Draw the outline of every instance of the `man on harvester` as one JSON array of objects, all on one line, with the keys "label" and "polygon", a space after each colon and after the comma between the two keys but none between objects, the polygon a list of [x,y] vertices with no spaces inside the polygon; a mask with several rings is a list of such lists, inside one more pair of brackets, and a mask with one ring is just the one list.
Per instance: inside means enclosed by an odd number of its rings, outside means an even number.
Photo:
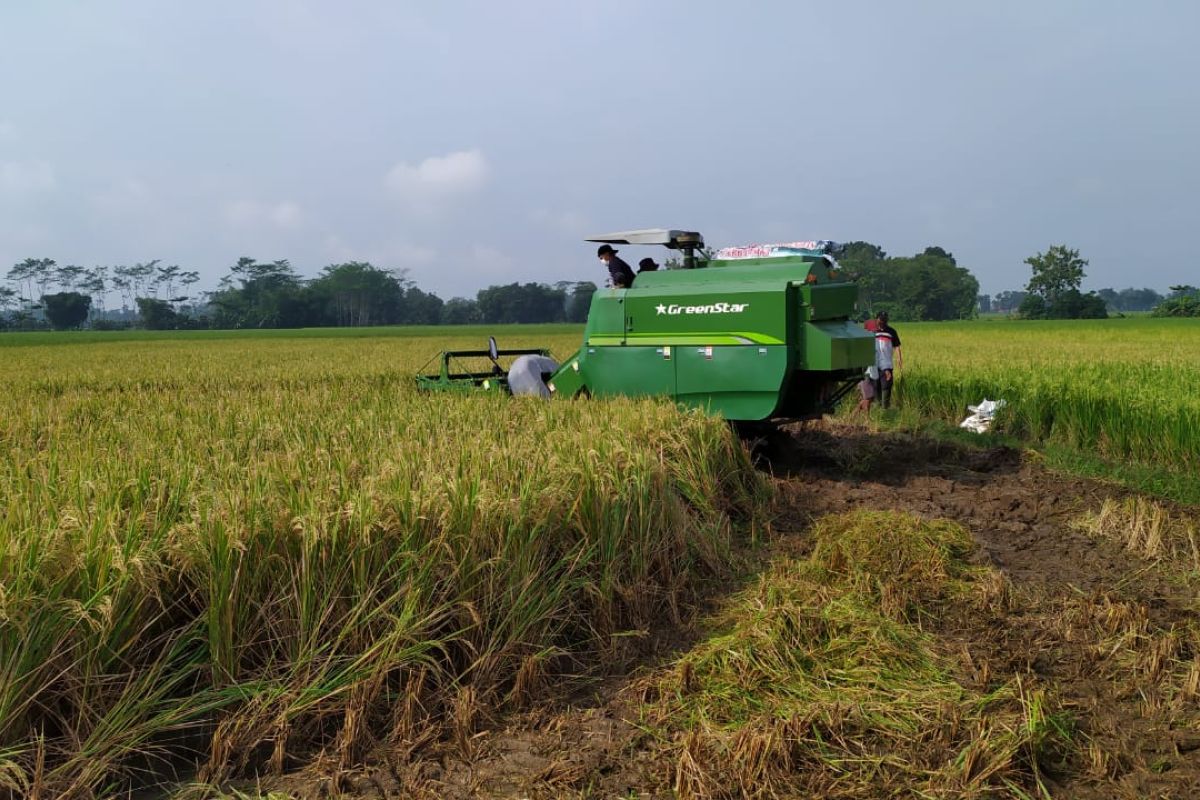
[{"label": "man on harvester", "polygon": [[603,244],[598,248],[597,257],[606,264],[609,272],[611,284],[615,288],[631,288],[635,275],[632,269],[626,262],[616,255],[618,251],[608,244]]}]

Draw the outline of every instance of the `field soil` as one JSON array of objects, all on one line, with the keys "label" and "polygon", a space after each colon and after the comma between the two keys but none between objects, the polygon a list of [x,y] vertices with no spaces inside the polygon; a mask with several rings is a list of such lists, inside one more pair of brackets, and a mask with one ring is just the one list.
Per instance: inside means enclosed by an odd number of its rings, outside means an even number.
[{"label": "field soil", "polygon": [[[902,511],[960,522],[976,541],[973,563],[994,567],[1003,577],[990,610],[965,607],[930,624],[937,648],[957,665],[956,681],[982,690],[1016,678],[1022,686],[1039,688],[1072,722],[1069,751],[1056,763],[1039,769],[1043,791],[1056,798],[1184,798],[1200,796],[1200,660],[1192,636],[1196,609],[1195,574],[1170,562],[1144,560],[1116,541],[1082,531],[1078,519],[1127,494],[1119,488],[1047,472],[1031,455],[1003,447],[983,449],[902,433],[883,433],[835,422],[792,426],[760,445],[760,465],[777,483],[778,506],[767,548],[755,557],[761,567],[773,559],[803,556],[810,547],[809,527],[822,515],[860,509]],[[690,623],[645,633],[642,652],[626,676],[592,685],[567,699],[492,723],[468,740],[415,753],[379,752],[365,765],[333,776],[295,775],[275,787],[296,796],[409,797],[670,797],[678,769],[680,742],[665,741],[643,722],[641,690],[646,680],[705,635],[700,620],[736,587],[714,587],[708,606],[695,609]],[[880,785],[870,796],[908,796],[906,787]],[[1172,514],[1195,521],[1195,509],[1171,508]]]}]

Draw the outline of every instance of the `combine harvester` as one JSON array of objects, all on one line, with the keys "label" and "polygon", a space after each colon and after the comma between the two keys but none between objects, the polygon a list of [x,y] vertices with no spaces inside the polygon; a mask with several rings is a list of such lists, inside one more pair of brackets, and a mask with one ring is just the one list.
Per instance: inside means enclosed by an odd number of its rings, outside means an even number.
[{"label": "combine harvester", "polygon": [[[857,304],[858,286],[842,278],[830,242],[804,242],[723,249],[710,257],[698,232],[651,228],[589,237],[590,242],[631,245],[660,245],[682,252],[683,268],[639,273],[630,289],[599,289],[593,296],[581,347],[558,367],[544,350],[499,350],[491,338],[488,351],[443,351],[439,373],[417,376],[418,387],[428,390],[484,390],[557,397],[663,396],[740,423],[809,419],[831,412],[874,362],[873,335],[850,320]],[[488,358],[492,366],[486,371],[455,370],[456,361]]]}]

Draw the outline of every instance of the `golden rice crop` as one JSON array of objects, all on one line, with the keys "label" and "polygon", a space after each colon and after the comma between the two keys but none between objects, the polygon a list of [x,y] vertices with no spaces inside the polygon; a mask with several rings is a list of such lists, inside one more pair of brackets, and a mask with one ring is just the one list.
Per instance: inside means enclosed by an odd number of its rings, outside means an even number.
[{"label": "golden rice crop", "polygon": [[[590,663],[615,657],[622,630],[645,624],[686,596],[698,576],[720,572],[733,539],[732,519],[752,513],[761,488],[739,444],[721,422],[659,402],[546,402],[477,396],[424,396],[410,386],[414,369],[442,344],[478,346],[476,338],[448,341],[383,338],[249,338],[4,347],[8,391],[0,398],[0,769],[0,785],[17,795],[89,796],[111,792],[122,769],[156,768],[153,756],[192,747],[210,779],[265,766],[283,769],[319,749],[346,762],[380,739],[415,741],[444,725],[467,729],[488,709],[517,704]],[[578,338],[572,333],[549,342],[563,355]],[[527,347],[535,341],[510,337],[504,344]]]},{"label": "golden rice crop", "polygon": [[1000,397],[1009,404],[997,421],[1002,430],[1037,440],[1057,442],[1119,461],[1131,460],[1195,473],[1200,468],[1200,364],[1200,322],[1186,319],[1118,319],[1094,321],[1035,322],[989,321],[900,325],[906,368],[901,378],[902,402],[925,413],[957,421],[965,415],[967,404]]}]

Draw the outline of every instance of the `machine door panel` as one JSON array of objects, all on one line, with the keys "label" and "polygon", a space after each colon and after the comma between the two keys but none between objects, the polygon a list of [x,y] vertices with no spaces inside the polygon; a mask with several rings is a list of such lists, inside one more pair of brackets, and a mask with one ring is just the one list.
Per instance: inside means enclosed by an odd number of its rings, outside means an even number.
[{"label": "machine door panel", "polygon": [[779,401],[780,392],[787,369],[788,351],[787,346],[732,345],[718,346],[683,346],[676,348],[677,372],[677,393],[679,400],[720,412],[730,419],[763,419],[771,415]]},{"label": "machine door panel", "polygon": [[674,356],[676,349],[669,346],[599,346],[587,348],[587,360],[588,388],[594,395],[601,396],[611,395],[642,396],[656,395],[669,396],[676,393],[676,370]]},{"label": "machine door panel", "polygon": [[626,289],[598,289],[592,297],[586,330],[586,344],[597,345],[623,344],[625,337],[625,301]]}]

